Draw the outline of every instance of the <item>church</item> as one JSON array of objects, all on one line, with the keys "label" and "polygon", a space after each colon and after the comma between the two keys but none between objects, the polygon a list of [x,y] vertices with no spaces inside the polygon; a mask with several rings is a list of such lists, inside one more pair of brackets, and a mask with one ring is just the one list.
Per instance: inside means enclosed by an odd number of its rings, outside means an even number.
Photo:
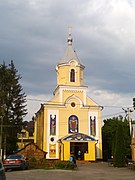
[{"label": "church", "polygon": [[71,32],[71,28],[69,30],[67,41],[67,48],[62,58],[56,66],[57,84],[55,89],[53,93],[53,98],[46,103],[42,104],[40,108],[36,114],[34,128],[34,143],[36,143],[41,150],[47,152],[46,159],[58,159],[67,161],[72,153],[77,160],[91,161],[95,161],[102,158],[102,136],[101,129],[102,125],[101,116],[102,106],[98,105],[94,100],[87,96],[87,91],[88,87],[84,83],[84,71],[85,67],[80,61],[73,47],[73,41]]}]

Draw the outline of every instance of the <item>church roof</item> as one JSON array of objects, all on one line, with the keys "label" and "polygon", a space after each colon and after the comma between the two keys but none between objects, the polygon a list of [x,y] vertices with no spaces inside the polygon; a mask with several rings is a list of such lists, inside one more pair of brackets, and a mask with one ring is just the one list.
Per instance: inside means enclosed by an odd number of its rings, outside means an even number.
[{"label": "church roof", "polygon": [[77,61],[79,63],[80,63],[79,59],[72,45],[73,40],[71,34],[71,29],[69,29],[69,33],[67,42],[68,44],[68,46],[65,52],[63,57],[60,62],[60,65],[62,63],[66,63],[73,59]]}]

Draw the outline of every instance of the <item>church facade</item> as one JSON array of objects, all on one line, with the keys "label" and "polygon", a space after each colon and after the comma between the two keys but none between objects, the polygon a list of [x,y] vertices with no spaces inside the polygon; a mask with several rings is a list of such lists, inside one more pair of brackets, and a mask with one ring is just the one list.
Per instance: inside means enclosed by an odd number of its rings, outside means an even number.
[{"label": "church facade", "polygon": [[101,119],[101,115],[102,107],[86,95],[88,87],[84,83],[84,71],[85,67],[81,63],[74,49],[73,49],[71,33],[69,31],[68,39],[67,41],[68,45],[63,57],[60,62],[60,63],[56,65],[57,80],[57,84],[56,88],[53,93],[53,98],[46,103],[42,104],[39,110],[36,114],[35,123],[34,141],[38,146],[38,147],[47,153],[46,158],[48,159],[52,159],[69,160],[70,154],[74,154],[76,159],[90,161],[94,161],[97,159],[102,159],[102,137],[101,128],[102,124]]}]

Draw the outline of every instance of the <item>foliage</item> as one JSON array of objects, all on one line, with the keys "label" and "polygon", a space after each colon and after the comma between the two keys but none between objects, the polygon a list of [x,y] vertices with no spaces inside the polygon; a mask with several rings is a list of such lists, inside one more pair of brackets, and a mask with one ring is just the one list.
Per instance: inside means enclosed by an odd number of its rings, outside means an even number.
[{"label": "foliage", "polygon": [[53,160],[52,160],[40,159],[42,160],[38,160],[34,162],[35,161],[29,161],[30,168],[35,168],[39,169],[37,168],[44,169],[62,169],[69,170],[73,170],[75,167],[74,163],[67,161]]},{"label": "foliage", "polygon": [[124,119],[121,117],[115,117],[105,120],[104,121],[104,126],[102,128],[102,136],[103,140],[102,138],[103,144],[103,159],[106,160],[110,159],[114,154],[115,150],[115,137],[117,128],[119,124],[123,127],[124,133],[125,147],[126,147],[125,152],[126,156],[129,158],[131,158],[130,141],[130,134],[129,125],[127,119],[122,120]]},{"label": "foliage", "polygon": [[74,163],[69,161],[59,161],[61,162],[57,162],[55,165],[55,168],[58,169],[62,169],[73,170],[75,167]]},{"label": "foliage", "polygon": [[126,157],[125,159],[126,155],[126,148],[125,143],[124,132],[122,124],[118,124],[115,137],[115,143],[114,158],[114,166],[119,167],[124,167],[126,162]]},{"label": "foliage", "polygon": [[23,89],[19,82],[21,78],[21,77],[15,67],[13,61],[11,61],[11,62],[8,66],[3,62],[4,63],[0,65],[0,115],[3,119],[3,138],[4,140],[6,135],[7,154],[10,154],[17,149],[16,143],[17,139],[16,137],[18,132],[21,130],[23,122],[23,117],[27,114],[26,103],[26,97],[25,93],[21,92],[23,91]]},{"label": "foliage", "polygon": [[54,167],[57,169],[65,169],[66,165],[66,164],[61,161],[62,162],[57,162]]},{"label": "foliage", "polygon": [[66,165],[65,169],[72,170],[76,167],[74,163],[73,162],[69,162],[69,160]]},{"label": "foliage", "polygon": [[135,98],[133,98],[133,107],[135,111]]}]

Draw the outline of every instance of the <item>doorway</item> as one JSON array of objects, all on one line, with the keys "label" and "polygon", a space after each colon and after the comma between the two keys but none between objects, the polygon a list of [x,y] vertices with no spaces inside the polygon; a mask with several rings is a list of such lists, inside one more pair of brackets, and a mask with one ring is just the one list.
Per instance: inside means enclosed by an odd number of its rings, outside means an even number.
[{"label": "doorway", "polygon": [[70,142],[70,155],[71,153],[74,154],[75,158],[78,160],[84,160],[84,153],[88,152],[88,143],[86,142]]}]

